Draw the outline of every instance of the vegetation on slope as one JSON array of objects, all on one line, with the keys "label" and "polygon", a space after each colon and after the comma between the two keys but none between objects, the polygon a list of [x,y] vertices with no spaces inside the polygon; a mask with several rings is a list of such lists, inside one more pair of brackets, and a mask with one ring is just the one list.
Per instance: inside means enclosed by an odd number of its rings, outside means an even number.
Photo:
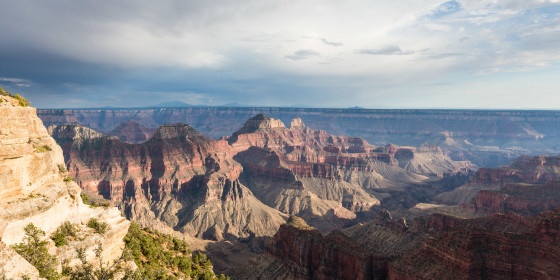
[{"label": "vegetation on slope", "polygon": [[[101,207],[99,206],[106,208],[110,206],[111,206],[111,204],[109,200],[107,200],[100,198],[92,198],[82,192],[80,195],[83,203],[90,206],[91,207]],[[69,180],[73,180],[69,177],[66,177],[71,179]]]},{"label": "vegetation on slope", "polygon": [[217,275],[213,272],[211,263],[204,254],[199,253],[193,254],[189,249],[185,241],[175,238],[170,235],[160,233],[147,228],[141,229],[138,224],[132,223],[124,240],[140,272],[144,275],[145,279],[176,279],[192,277],[194,279],[230,279],[223,275]]},{"label": "vegetation on slope", "polygon": [[76,237],[77,230],[75,226],[76,225],[74,225],[68,221],[66,221],[61,225],[51,237],[57,247],[63,246],[67,244],[68,244],[69,240],[71,239],[75,239]]},{"label": "vegetation on slope", "polygon": [[[14,98],[14,99],[18,100],[20,106],[24,107],[28,107],[29,105],[29,101],[28,101],[24,98],[18,94],[12,94],[9,92],[5,90],[0,86],[0,95],[7,96]],[[3,100],[1,99],[0,99],[1,102]]]},{"label": "vegetation on slope", "polygon": [[36,267],[39,272],[40,276],[49,280],[58,279],[61,277],[56,270],[57,262],[58,264],[56,257],[49,254],[47,249],[48,241],[44,240],[45,232],[36,227],[31,223],[24,228],[25,236],[22,243],[17,244],[13,246],[13,249],[31,264]]},{"label": "vegetation on slope", "polygon": [[[186,242],[180,239],[146,228],[142,229],[138,224],[132,223],[124,239],[126,246],[122,256],[110,265],[105,263],[101,258],[102,249],[100,245],[95,251],[97,266],[85,260],[85,248],[76,248],[81,265],[73,268],[69,267],[63,262],[63,270],[61,275],[56,269],[58,262],[56,256],[49,255],[47,247],[49,242],[45,238],[45,232],[31,224],[25,226],[25,236],[22,243],[12,246],[18,253],[38,269],[40,276],[49,280],[68,279],[109,280],[115,279],[115,275],[121,275],[123,280],[135,279],[152,280],[196,279],[203,280],[224,280],[230,278],[223,275],[215,275],[212,264],[204,254],[191,252]],[[68,244],[70,240],[76,237],[76,227],[67,221],[57,229],[52,238],[57,246],[62,246]],[[134,261],[138,269],[133,272],[125,265],[127,261]]]}]

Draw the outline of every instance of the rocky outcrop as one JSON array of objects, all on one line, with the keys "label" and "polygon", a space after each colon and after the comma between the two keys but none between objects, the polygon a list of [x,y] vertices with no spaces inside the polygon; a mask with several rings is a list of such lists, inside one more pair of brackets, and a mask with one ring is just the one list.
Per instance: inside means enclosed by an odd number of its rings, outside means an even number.
[{"label": "rocky outcrop", "polygon": [[[104,235],[92,234],[82,241],[86,243],[102,244],[104,251],[103,256],[105,260],[110,261],[120,256],[124,244],[122,240],[128,229],[128,222],[122,217],[117,209],[90,208],[81,201],[79,186],[70,180],[67,173],[61,149],[49,134],[36,114],[35,108],[15,106],[7,102],[1,102],[0,109],[2,116],[0,123],[0,224],[3,224],[1,239],[4,244],[11,245],[21,242],[24,235],[23,228],[31,222],[49,235],[53,232],[65,221],[78,224],[85,224],[92,218],[96,218],[109,224],[111,229]],[[0,260],[6,270],[12,269],[10,265],[14,262],[13,254],[7,249],[2,251],[6,259]]]},{"label": "rocky outcrop", "polygon": [[[339,202],[345,208],[354,212],[369,211],[373,206],[382,204],[380,197],[393,202],[393,207],[404,206],[394,202],[399,197],[399,193],[405,195],[412,188],[423,186],[432,177],[442,178],[461,174],[465,176],[474,170],[475,166],[465,161],[454,161],[447,157],[437,147],[403,148],[393,145],[378,147],[371,145],[361,138],[329,135],[324,131],[317,131],[305,126],[301,120],[295,119],[289,129],[276,120],[260,115],[249,119],[243,128],[233,134],[228,140],[229,144],[236,149],[242,150],[233,158],[244,166],[242,177],[257,196],[271,206],[293,215],[298,213],[291,210],[285,211],[285,206],[293,206],[302,203],[298,201],[289,202],[294,192],[299,192],[298,197],[305,196],[310,193],[323,200]],[[288,190],[270,189],[272,182],[281,182],[287,186]],[[384,193],[381,189],[389,190],[391,194]],[[410,204],[415,198],[410,197]],[[312,224],[320,229],[320,225]]]},{"label": "rocky outcrop", "polygon": [[20,279],[24,277],[29,277],[29,279],[39,279],[39,271],[15,251],[11,248],[7,246],[4,242],[0,241],[0,266],[2,275],[8,279]]},{"label": "rocky outcrop", "polygon": [[145,127],[138,123],[132,121],[128,121],[122,123],[107,133],[107,135],[116,136],[122,141],[130,143],[141,143],[146,141],[151,138],[156,130],[155,128],[149,128]]}]

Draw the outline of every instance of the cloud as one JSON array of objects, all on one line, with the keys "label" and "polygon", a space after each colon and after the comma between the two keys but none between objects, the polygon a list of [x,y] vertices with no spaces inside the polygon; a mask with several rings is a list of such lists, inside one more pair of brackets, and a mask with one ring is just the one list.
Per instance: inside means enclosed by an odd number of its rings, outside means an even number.
[{"label": "cloud", "polygon": [[342,46],[343,46],[343,43],[341,42],[336,42],[328,41],[328,40],[324,38],[320,38],[321,41],[325,44],[337,47]]},{"label": "cloud", "polygon": [[466,55],[463,53],[439,53],[437,54],[429,55],[428,58],[433,59],[442,59],[454,57],[460,57]]},{"label": "cloud", "polygon": [[3,82],[14,85],[18,87],[30,87],[31,85],[31,81],[25,79],[17,78],[12,78],[0,77],[0,81]]},{"label": "cloud", "polygon": [[[524,75],[530,77],[554,71],[560,63],[560,5],[559,1],[484,0],[352,1],[320,0],[299,1],[295,0],[245,1],[243,6],[228,0],[205,1],[199,0],[126,1],[122,0],[89,2],[85,1],[43,0],[11,1],[0,0],[2,7],[0,11],[0,78],[0,85],[27,95],[36,106],[64,106],[72,99],[72,106],[105,106],[117,103],[135,106],[155,104],[154,100],[167,100],[166,92],[180,100],[178,93],[200,93],[200,102],[290,105],[294,100],[319,106],[353,106],[400,92],[411,100],[421,100],[425,92],[418,90],[420,84],[450,83],[447,89],[449,96],[468,103],[450,89],[466,87],[468,79],[492,79],[496,89],[510,90],[506,79],[500,79],[500,75]],[[551,90],[560,90],[560,82],[555,79],[549,83]],[[385,105],[403,101],[388,97]],[[152,92],[139,98],[135,97],[139,92]]]},{"label": "cloud", "polygon": [[458,2],[453,0],[453,1],[444,2],[431,11],[431,12],[429,16],[433,18],[441,18],[457,12],[461,10],[462,8],[461,4]]},{"label": "cloud", "polygon": [[285,58],[293,60],[303,60],[311,58],[320,56],[321,55],[317,52],[312,50],[307,49],[303,49],[301,50],[295,51],[293,54],[285,56]]},{"label": "cloud", "polygon": [[415,53],[412,51],[402,51],[400,47],[393,45],[389,45],[391,46],[386,46],[382,48],[376,49],[364,49],[358,50],[355,52],[359,54],[376,55],[406,55]]}]

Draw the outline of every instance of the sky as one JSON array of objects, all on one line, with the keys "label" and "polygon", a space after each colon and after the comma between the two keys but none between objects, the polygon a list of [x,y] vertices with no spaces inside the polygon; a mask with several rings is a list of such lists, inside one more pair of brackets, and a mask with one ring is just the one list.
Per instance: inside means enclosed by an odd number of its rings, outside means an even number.
[{"label": "sky", "polygon": [[560,0],[487,0],[465,1],[399,0],[292,0],[197,1],[185,0],[100,0],[96,1],[56,0],[0,0],[0,85],[12,93],[20,93],[29,99],[32,105],[41,108],[122,107],[143,107],[173,101],[212,106],[234,103],[256,106],[402,108],[560,109]]}]

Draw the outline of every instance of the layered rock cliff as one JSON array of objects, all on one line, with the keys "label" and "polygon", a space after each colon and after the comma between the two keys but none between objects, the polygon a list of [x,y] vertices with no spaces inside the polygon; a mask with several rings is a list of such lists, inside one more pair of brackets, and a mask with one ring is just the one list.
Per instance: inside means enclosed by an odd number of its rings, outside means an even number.
[{"label": "layered rock cliff", "polygon": [[[2,248],[0,263],[8,277],[17,277],[27,272],[18,270],[11,265],[17,261],[23,267],[27,262],[19,260],[7,246],[21,242],[24,235],[24,227],[31,223],[50,235],[63,223],[67,221],[77,224],[85,224],[92,218],[109,223],[110,230],[103,235],[92,233],[79,242],[82,246],[91,245],[89,256],[93,256],[93,250],[98,242],[103,245],[103,259],[110,261],[120,256],[124,244],[122,240],[127,231],[129,223],[120,214],[116,208],[91,208],[83,203],[80,197],[81,190],[78,185],[69,179],[61,149],[49,134],[36,114],[35,108],[19,106],[8,97],[0,96],[4,100],[0,104],[0,111],[2,115],[0,119],[0,229]],[[76,259],[75,252],[66,253],[68,248],[60,247],[53,252],[63,259]],[[35,273],[31,272],[30,276],[35,277]]]},{"label": "layered rock cliff", "polygon": [[254,271],[241,268],[234,272],[232,278],[237,279],[385,279],[388,257],[374,254],[351,240],[343,233],[339,231],[334,231],[323,237],[318,230],[307,225],[303,220],[296,217],[291,217],[286,224],[281,226],[279,230],[267,245],[264,255],[250,262],[258,270]]},{"label": "layered rock cliff", "polygon": [[464,221],[447,216],[444,221],[437,218],[440,232],[432,238],[427,239],[423,245],[389,264],[387,279],[518,279],[560,279],[560,258],[560,247],[558,241],[560,237],[560,210],[550,211],[536,217],[527,219],[513,214],[499,215]]},{"label": "layered rock cliff", "polygon": [[[437,192],[439,188],[433,182],[449,177],[460,175],[466,176],[476,168],[469,161],[454,161],[445,155],[436,147],[399,147],[395,145],[376,147],[361,138],[329,135],[324,131],[319,131],[308,128],[300,119],[293,120],[290,129],[273,119],[258,115],[247,121],[244,127],[227,139],[231,146],[242,151],[233,158],[244,166],[242,177],[257,196],[269,205],[293,215],[298,213],[286,208],[302,203],[299,201],[291,201],[290,197],[306,197],[309,192],[321,199],[339,202],[345,208],[354,212],[368,211],[373,206],[381,204],[387,207],[407,207],[426,196],[430,191]],[[270,188],[272,182],[283,182],[285,188]]]},{"label": "layered rock cliff", "polygon": [[300,220],[292,219],[280,229],[266,247],[265,254],[248,262],[251,267],[240,268],[232,274],[232,279],[428,279],[560,279],[559,255],[560,225],[560,211],[559,209],[530,218],[525,218],[514,213],[498,214],[486,217],[467,219],[438,214],[415,219],[408,226],[405,221],[392,219],[387,215],[378,217],[368,224],[358,225],[341,232],[334,232],[328,235],[323,235]]},{"label": "layered rock cliff", "polygon": [[[198,108],[156,108],[134,109],[108,109],[40,110],[40,116],[47,125],[77,122],[100,131],[109,131],[126,121],[131,120],[148,127],[156,127],[168,123],[188,123],[205,135],[216,138],[226,135],[230,135],[248,119],[258,113],[262,113],[288,123],[295,118],[301,118],[311,127],[329,132],[334,135],[351,135],[365,139],[371,143],[382,145],[390,143],[419,146],[426,143],[430,143],[441,136],[444,132],[461,142],[465,139],[473,145],[487,149],[491,146],[498,147],[507,152],[512,152],[518,155],[523,152],[514,147],[520,147],[535,152],[553,149],[560,136],[556,124],[560,119],[560,113],[553,111],[501,111],[437,110],[391,110],[296,108],[256,108],[200,107]],[[479,158],[475,163],[501,161],[500,154],[495,154],[496,150],[486,157],[483,153],[477,153],[471,160]],[[506,161],[497,164],[507,164]]]},{"label": "layered rock cliff", "polygon": [[558,152],[557,143],[560,137],[556,124],[560,119],[560,113],[552,111],[501,111],[437,110],[392,110],[293,108],[243,108],[209,107],[207,108],[156,108],[134,109],[106,109],[40,110],[40,116],[47,125],[55,124],[78,123],[103,132],[111,131],[120,124],[130,120],[148,127],[156,127],[168,123],[188,123],[202,133],[214,139],[231,134],[249,118],[259,113],[276,118],[288,125],[293,118],[301,118],[311,127],[322,130],[334,135],[350,135],[363,138],[369,142],[378,145],[389,144],[420,146],[425,144],[440,146],[455,159],[464,158],[479,166],[488,167],[507,165],[512,159],[524,154],[540,154]]},{"label": "layered rock cliff", "polygon": [[482,168],[464,185],[450,192],[441,194],[436,197],[436,201],[452,204],[465,204],[474,210],[489,213],[503,213],[507,211],[514,211],[522,214],[533,215],[543,211],[551,210],[560,206],[560,191],[558,181],[560,177],[560,156],[522,156],[515,160],[508,166],[497,168]]},{"label": "layered rock cliff", "polygon": [[369,211],[385,202],[392,207],[409,206],[433,196],[445,186],[436,184],[444,178],[461,175],[466,176],[475,166],[466,161],[453,161],[436,147],[402,148],[395,145],[376,147],[361,138],[328,135],[325,131],[310,130],[300,119],[293,119],[291,127],[286,128],[282,122],[260,115],[247,120],[246,125],[225,140],[209,140],[188,125],[164,125],[157,130],[151,139],[141,144],[129,144],[78,125],[52,126],[51,133],[63,147],[69,172],[84,190],[116,202],[123,201],[128,218],[153,225],[159,221],[172,228],[201,237],[219,240],[232,237],[272,236],[288,214],[302,217],[311,224],[324,232],[343,227],[356,218],[356,213]]},{"label": "layered rock cliff", "polygon": [[69,172],[80,186],[88,193],[100,195],[107,199],[124,204],[124,213],[131,219],[157,228],[168,227],[195,236],[218,240],[226,238],[271,236],[284,221],[286,216],[276,210],[270,208],[256,199],[249,189],[237,180],[243,167],[231,159],[233,149],[224,141],[209,140],[187,125],[178,124],[161,126],[149,141],[141,144],[131,144],[123,142],[115,137],[104,136],[89,129],[75,125],[52,127],[51,133],[63,147]]}]

